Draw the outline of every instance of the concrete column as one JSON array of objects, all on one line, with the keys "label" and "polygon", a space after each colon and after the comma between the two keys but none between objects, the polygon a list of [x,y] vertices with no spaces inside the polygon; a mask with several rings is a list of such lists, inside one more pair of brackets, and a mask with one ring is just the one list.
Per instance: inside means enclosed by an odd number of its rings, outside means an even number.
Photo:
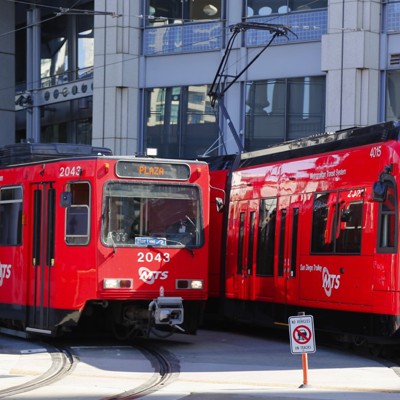
[{"label": "concrete column", "polygon": [[1,124],[0,145],[10,144],[15,142],[15,53],[14,16],[14,3],[10,2],[1,2],[0,7],[0,95],[0,118]]},{"label": "concrete column", "polygon": [[373,0],[329,0],[328,33],[322,37],[321,69],[327,73],[326,82],[327,87],[326,112],[326,130],[331,131],[356,126],[363,126],[379,122],[379,98],[378,94],[379,86],[379,49],[380,15],[381,5],[379,1]]},{"label": "concrete column", "polygon": [[141,20],[139,16],[140,12],[140,3],[136,0],[95,0],[95,10],[105,15],[95,15],[95,31],[94,35],[95,47],[94,71],[93,106],[93,126],[92,141],[93,145],[110,147],[116,155],[126,155],[133,154],[139,151],[139,131],[140,127],[138,74],[139,66],[140,32]]},{"label": "concrete column", "polygon": [[[224,145],[223,152],[226,150],[227,154],[236,153],[240,152],[235,139],[229,125],[232,124],[237,133],[239,139],[244,147],[243,131],[244,129],[244,122],[241,97],[241,84],[247,77],[247,72],[234,84],[228,89],[220,101],[224,103],[226,109],[229,116],[229,122],[222,112],[219,112],[220,124],[222,128]],[[236,38],[227,64],[228,69],[223,72],[231,77],[235,77],[240,71],[246,67],[249,60],[247,52],[247,48],[241,46],[243,37],[240,33]],[[230,0],[227,6],[227,21],[226,26],[234,25],[242,21],[242,14],[243,4],[242,0]],[[232,35],[232,32],[225,30],[226,35],[225,40],[225,46],[228,42]],[[225,52],[225,47],[223,47],[220,52],[220,58],[222,58]],[[214,66],[215,73],[218,71],[219,61]],[[227,85],[234,78],[230,78],[226,81]],[[224,89],[221,86],[220,90]]]}]

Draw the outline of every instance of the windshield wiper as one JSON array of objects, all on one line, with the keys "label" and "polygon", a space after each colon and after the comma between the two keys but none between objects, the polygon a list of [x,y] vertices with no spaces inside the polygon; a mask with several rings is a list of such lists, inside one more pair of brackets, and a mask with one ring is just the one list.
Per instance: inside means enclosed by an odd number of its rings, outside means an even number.
[{"label": "windshield wiper", "polygon": [[112,235],[111,232],[108,235],[108,240],[109,238],[112,245],[114,254],[116,253],[116,249],[117,247]]},{"label": "windshield wiper", "polygon": [[187,215],[185,215],[185,218],[192,224],[194,228],[196,233],[198,233],[198,230],[196,225],[194,221]]}]

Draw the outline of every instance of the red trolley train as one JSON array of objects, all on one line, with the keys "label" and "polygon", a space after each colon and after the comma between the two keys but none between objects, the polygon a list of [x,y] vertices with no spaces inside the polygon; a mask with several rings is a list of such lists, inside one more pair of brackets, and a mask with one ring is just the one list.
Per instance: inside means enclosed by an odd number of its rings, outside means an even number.
[{"label": "red trolley train", "polygon": [[[400,122],[390,122],[372,126],[318,135],[273,146],[263,150],[226,158],[221,169],[221,159],[210,160],[211,187],[217,188],[216,195],[224,189],[226,198],[223,216],[211,215],[211,235],[222,232],[222,241],[212,237],[210,256],[210,305],[222,314],[232,319],[261,325],[287,324],[288,317],[302,311],[313,315],[317,329],[336,333],[341,340],[372,343],[395,342],[400,339],[400,269],[399,246],[399,206],[398,193],[400,178]],[[217,213],[212,206],[211,213]]]},{"label": "red trolley train", "polygon": [[200,322],[207,295],[209,196],[209,172],[207,163],[194,161],[168,160],[143,157],[113,157],[108,149],[81,145],[43,144],[25,144],[5,146],[0,153],[0,322],[3,329],[33,334],[57,335],[80,329],[112,330],[117,337],[129,337],[135,335],[148,335],[150,331],[163,335],[178,331],[194,334]]}]

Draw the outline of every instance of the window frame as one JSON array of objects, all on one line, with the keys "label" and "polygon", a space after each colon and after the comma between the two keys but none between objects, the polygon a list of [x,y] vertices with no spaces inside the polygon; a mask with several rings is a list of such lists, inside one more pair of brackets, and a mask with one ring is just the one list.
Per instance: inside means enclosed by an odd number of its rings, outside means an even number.
[{"label": "window frame", "polygon": [[[259,0],[251,1],[247,0],[244,4],[244,8],[243,12],[244,18],[254,18],[284,15],[291,13],[313,11],[327,9],[328,7],[328,0],[319,0],[319,2],[326,2],[326,5],[321,6],[313,8],[309,7],[310,1],[304,1],[304,4],[300,5],[299,4],[296,8],[292,7],[295,2],[299,3],[299,0],[283,0],[276,3],[283,3],[281,4],[276,4],[274,9],[271,6],[271,1],[264,0],[264,4],[258,4],[258,13],[254,12],[255,7],[253,3],[263,3]],[[259,13],[262,9],[264,9],[262,13]],[[249,10],[252,10],[252,13],[249,13]]]},{"label": "window frame", "polygon": [[[253,80],[244,83],[243,104],[245,110],[244,117],[244,135],[246,151],[258,150],[274,144],[307,136],[311,132],[322,132],[325,128],[325,117],[326,77],[322,75],[291,78],[284,78]],[[321,101],[315,101],[318,97]]]},{"label": "window frame", "polygon": [[[178,184],[174,182],[162,180],[157,182],[143,181],[128,181],[112,180],[106,182],[103,187],[102,202],[102,213],[104,217],[101,224],[101,241],[104,246],[114,248],[121,247],[138,248],[147,246],[136,241],[136,236],[141,237],[145,240],[161,240],[151,246],[166,248],[200,248],[205,244],[203,209],[202,188],[196,184]],[[164,211],[156,217],[148,217],[150,208],[156,209],[157,204],[151,204],[155,201],[167,201],[169,208],[161,207]],[[186,228],[178,231],[167,230],[184,218]],[[187,202],[187,206],[179,209],[173,204],[177,202]],[[194,207],[192,216],[190,214],[190,207]],[[159,224],[153,224],[158,217]],[[193,225],[195,231],[189,232]],[[133,228],[137,228],[138,232],[133,232]]]},{"label": "window frame", "polygon": [[[209,10],[209,14],[206,14],[203,7],[204,18],[200,19],[191,18],[193,14],[196,4],[192,1],[188,1],[176,0],[175,2],[178,6],[176,9],[177,14],[175,16],[171,14],[169,15],[156,15],[156,6],[153,13],[151,9],[152,5],[152,0],[144,0],[143,3],[144,13],[146,17],[144,22],[145,26],[151,28],[159,26],[170,26],[183,25],[193,23],[201,23],[205,22],[222,21],[225,9],[225,0],[215,0],[205,1],[204,7],[209,6],[216,8],[216,13],[212,15],[213,9]],[[170,11],[174,4],[169,4]],[[201,4],[201,0],[197,2]]]},{"label": "window frame", "polygon": [[[366,189],[359,187],[338,190],[319,192],[314,193],[312,207],[312,220],[310,240],[310,254],[317,255],[353,255],[357,256],[362,254],[363,227],[364,223],[365,205],[365,197]],[[341,230],[341,224],[348,222],[342,219],[342,210],[348,210],[353,205],[358,205],[361,204],[359,216],[360,216],[359,248],[355,251],[350,251],[351,247],[347,244],[341,246],[342,251],[338,250],[340,240],[346,231],[346,227]],[[316,202],[327,195],[325,204],[316,210]],[[344,202],[342,194],[348,193],[348,201]],[[323,243],[317,239],[322,237],[325,239]],[[322,211],[321,217],[316,215]]]},{"label": "window frame", "polygon": [[[277,230],[277,204],[278,202],[276,197],[260,198],[259,209],[259,213],[257,245],[256,264],[256,276],[265,277],[270,277],[274,276],[274,263],[276,251],[275,249]],[[264,252],[266,248],[272,251],[270,255],[267,251],[265,256]],[[267,226],[270,221],[273,219],[272,224],[274,225]],[[272,232],[268,230],[272,228]]]},{"label": "window frame", "polygon": [[[395,180],[390,174],[386,174],[382,176],[383,182],[393,187],[394,201],[394,210],[391,212],[384,212],[383,208],[387,200],[387,194],[384,202],[379,203],[378,214],[377,239],[376,245],[377,247],[377,253],[397,253],[398,245],[398,201],[397,186]],[[394,215],[394,231],[393,238],[394,246],[382,246],[383,215]],[[386,191],[389,192],[389,190]]]},{"label": "window frame", "polygon": [[[22,245],[22,229],[23,225],[22,220],[24,201],[24,191],[22,185],[17,185],[13,186],[6,186],[0,187],[0,205],[9,204],[20,204],[18,211],[17,220],[16,242],[3,242],[1,238],[0,242],[0,246],[18,246]],[[11,190],[20,191],[20,198],[9,200],[1,200],[1,192],[7,190]]]},{"label": "window frame", "polygon": [[[143,146],[143,151],[147,148],[158,148],[158,157],[192,159],[204,154],[211,155],[217,155],[217,150],[211,145],[219,139],[219,120],[218,115],[212,107],[208,94],[211,85],[188,85],[190,86],[166,87],[156,87],[144,89]],[[198,96],[202,96],[203,101],[199,111]]]},{"label": "window frame", "polygon": [[[66,184],[65,188],[65,192],[73,193],[70,186],[81,185],[87,185],[87,203],[78,203],[74,202],[73,196],[71,193],[71,204],[65,208],[65,217],[64,240],[65,244],[69,246],[85,246],[89,245],[91,238],[91,222],[92,200],[92,189],[90,181],[71,181]],[[68,230],[69,222],[68,223],[69,212],[73,209],[78,207],[82,207],[87,209],[87,218],[86,223],[87,229],[87,233],[83,235],[79,234],[68,234]]]}]

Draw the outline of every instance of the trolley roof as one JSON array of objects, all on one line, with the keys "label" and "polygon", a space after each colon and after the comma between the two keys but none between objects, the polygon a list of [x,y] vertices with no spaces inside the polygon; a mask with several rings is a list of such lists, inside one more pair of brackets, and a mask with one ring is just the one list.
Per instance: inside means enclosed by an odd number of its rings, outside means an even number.
[{"label": "trolley roof", "polygon": [[78,144],[56,143],[21,143],[17,144],[11,144],[0,148],[0,169],[8,166],[47,161],[75,157],[87,157],[108,156],[112,155],[112,151],[110,149],[103,147],[96,147],[88,145]]},{"label": "trolley roof", "polygon": [[106,157],[109,159],[132,161],[134,160],[148,163],[155,162],[159,164],[166,164],[170,163],[181,164],[202,164],[207,165],[206,161],[196,160],[192,160],[172,159],[132,155],[119,156],[113,155],[109,148],[79,144],[59,143],[20,143],[18,144],[11,144],[0,148],[0,169],[5,168],[47,162],[53,162],[61,160],[82,159],[94,159],[100,157]]},{"label": "trolley roof", "polygon": [[400,121],[392,121],[364,127],[342,130],[331,133],[327,132],[270,146],[265,149],[241,154],[239,168],[286,160],[316,154],[341,150],[358,146],[390,140],[399,140],[400,126]]}]

